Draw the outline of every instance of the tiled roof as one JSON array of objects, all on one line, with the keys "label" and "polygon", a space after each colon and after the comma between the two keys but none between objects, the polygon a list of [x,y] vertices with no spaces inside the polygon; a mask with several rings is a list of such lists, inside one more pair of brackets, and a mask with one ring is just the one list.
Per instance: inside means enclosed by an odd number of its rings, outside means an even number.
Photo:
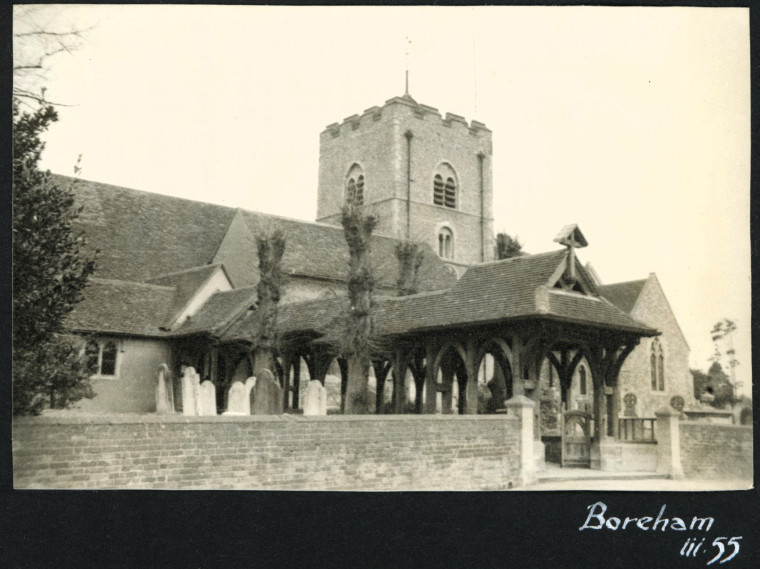
[{"label": "tiled roof", "polygon": [[220,267],[219,263],[189,269],[152,278],[145,281],[147,283],[171,287],[175,288],[175,293],[172,305],[168,307],[167,314],[168,318],[165,324],[168,327],[174,320],[200,287],[211,277],[212,273]]},{"label": "tiled roof", "polygon": [[69,330],[84,332],[94,332],[148,336],[162,336],[166,334],[160,327],[164,324],[167,317],[167,309],[172,305],[176,289],[171,287],[123,281],[91,278],[84,292],[84,300],[76,306],[67,318],[66,325]]},{"label": "tiled roof", "polygon": [[600,294],[626,313],[630,313],[634,306],[643,288],[648,279],[641,279],[643,280],[630,281],[599,286]]},{"label": "tiled roof", "polygon": [[[635,320],[605,300],[595,296],[549,290],[548,313],[539,312],[536,305],[536,287],[545,285],[566,255],[565,250],[548,253],[522,256],[502,261],[481,264],[470,268],[452,289],[401,297],[376,299],[375,322],[376,332],[380,335],[401,334],[444,327],[480,324],[523,317],[542,317],[637,332],[646,335],[654,334],[654,330]],[[347,298],[329,298],[280,306],[278,323],[281,333],[313,330],[322,333],[345,307]],[[250,315],[234,324],[223,336],[224,340],[244,339],[255,334],[255,318]]]},{"label": "tiled roof", "polygon": [[[89,249],[100,249],[96,275],[101,278],[141,281],[160,275],[204,265],[210,262],[236,210],[230,208],[77,179],[73,188],[77,204],[84,207],[76,226],[86,232]],[[71,183],[74,179],[54,175],[55,180],[63,184]]]},{"label": "tiled roof", "polygon": [[231,323],[234,318],[256,303],[257,298],[256,287],[248,287],[232,290],[217,292],[206,302],[200,310],[173,332],[171,336],[183,336],[202,332],[217,333]]},{"label": "tiled roof", "polygon": [[[84,207],[76,226],[86,232],[89,249],[100,249],[96,277],[135,281],[154,281],[157,276],[191,269],[211,263],[237,211],[241,213],[250,231],[250,236],[236,234],[235,238],[243,241],[240,246],[250,251],[250,267],[237,267],[236,274],[247,275],[244,285],[255,284],[252,279],[257,274],[255,236],[264,228],[279,226],[285,231],[287,243],[282,266],[286,273],[308,277],[346,280],[348,255],[342,228],[324,224],[291,219],[124,188],[57,175],[52,175],[60,184],[75,182],[73,188],[77,203]],[[375,235],[372,240],[372,259],[379,288],[394,288],[399,269],[395,255],[396,239]],[[429,246],[425,245],[425,259],[420,269],[420,290],[436,290],[451,286],[456,279]]]},{"label": "tiled roof", "polygon": [[[273,216],[245,210],[241,210],[252,235],[259,234],[263,229],[275,226],[282,229],[286,237],[286,247],[283,258],[283,271],[287,274],[291,274],[318,278],[343,280],[347,279],[349,254],[342,228],[325,224],[308,222]],[[398,271],[398,262],[394,251],[399,240],[379,235],[373,235],[371,244],[372,248],[370,256],[377,286],[391,289],[395,287]],[[455,276],[445,269],[445,265],[428,245],[424,245],[424,259],[419,271],[419,287],[421,291],[434,290],[450,287],[456,280]]]}]

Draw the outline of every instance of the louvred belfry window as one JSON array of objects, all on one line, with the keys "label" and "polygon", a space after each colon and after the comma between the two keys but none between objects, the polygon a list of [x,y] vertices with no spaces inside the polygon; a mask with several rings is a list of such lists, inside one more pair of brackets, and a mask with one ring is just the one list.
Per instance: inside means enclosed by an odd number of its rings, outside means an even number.
[{"label": "louvred belfry window", "polygon": [[354,164],[349,170],[348,177],[345,189],[345,197],[346,203],[357,205],[363,205],[364,201],[365,180],[362,169],[358,164]]},{"label": "louvred belfry window", "polygon": [[440,175],[436,175],[434,179],[434,205],[444,205],[444,186],[443,179]]},{"label": "louvred belfry window", "polygon": [[451,208],[456,208],[456,185],[453,178],[447,178],[445,186],[445,195],[444,206]]},{"label": "louvred belfry window", "polygon": [[363,205],[364,189],[364,175],[359,175],[356,182],[356,188],[354,198],[354,203],[357,205]]}]

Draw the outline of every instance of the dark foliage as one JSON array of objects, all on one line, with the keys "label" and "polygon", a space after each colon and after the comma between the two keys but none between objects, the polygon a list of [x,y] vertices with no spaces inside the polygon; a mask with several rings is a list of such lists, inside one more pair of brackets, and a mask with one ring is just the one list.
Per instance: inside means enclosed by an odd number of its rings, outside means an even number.
[{"label": "dark foliage", "polygon": [[694,395],[698,400],[702,400],[702,395],[707,392],[714,397],[711,401],[705,401],[712,406],[719,409],[724,409],[727,405],[731,406],[737,401],[734,389],[729,377],[723,370],[722,366],[718,362],[714,362],[709,369],[707,373],[694,369],[690,370],[692,374],[693,381]]},{"label": "dark foliage", "polygon": [[522,249],[522,245],[516,235],[514,238],[505,233],[502,232],[497,234],[496,239],[496,258],[499,260],[510,258],[523,255]]},{"label": "dark foliage", "polygon": [[92,391],[89,385],[89,370],[79,362],[79,350],[63,334],[64,318],[82,298],[82,292],[95,267],[95,258],[84,254],[85,238],[74,231],[72,225],[82,209],[76,207],[71,189],[59,187],[52,182],[49,173],[39,170],[39,162],[44,146],[39,136],[58,118],[52,106],[43,106],[32,113],[21,113],[15,102],[13,108],[13,178],[12,195],[13,217],[13,410],[14,414],[37,414],[48,404],[64,407],[84,397],[92,397]]}]

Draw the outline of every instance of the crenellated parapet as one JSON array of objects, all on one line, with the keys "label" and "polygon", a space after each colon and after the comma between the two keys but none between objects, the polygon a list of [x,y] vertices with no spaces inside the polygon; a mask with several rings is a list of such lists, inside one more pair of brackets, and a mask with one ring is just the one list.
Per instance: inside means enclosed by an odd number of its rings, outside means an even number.
[{"label": "crenellated parapet", "polygon": [[[322,134],[336,138],[344,134],[370,127],[374,123],[388,117],[397,115],[399,112],[415,119],[444,126],[453,129],[461,129],[468,132],[475,137],[492,132],[484,123],[474,120],[469,123],[463,116],[447,112],[443,117],[437,108],[418,103],[411,96],[405,95],[401,97],[394,97],[386,101],[382,107],[374,106],[367,109],[361,114],[355,114],[345,118],[340,123],[336,122],[327,126]],[[401,111],[408,108],[408,112]]]}]

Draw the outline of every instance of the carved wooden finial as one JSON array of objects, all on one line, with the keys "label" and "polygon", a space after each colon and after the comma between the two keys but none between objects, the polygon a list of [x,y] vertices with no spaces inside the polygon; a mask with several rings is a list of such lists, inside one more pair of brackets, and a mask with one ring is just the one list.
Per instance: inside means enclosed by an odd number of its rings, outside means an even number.
[{"label": "carved wooden finial", "polygon": [[554,240],[556,242],[568,246],[568,263],[567,278],[570,283],[575,283],[576,279],[575,260],[575,249],[586,247],[588,243],[577,224],[565,225]]}]

